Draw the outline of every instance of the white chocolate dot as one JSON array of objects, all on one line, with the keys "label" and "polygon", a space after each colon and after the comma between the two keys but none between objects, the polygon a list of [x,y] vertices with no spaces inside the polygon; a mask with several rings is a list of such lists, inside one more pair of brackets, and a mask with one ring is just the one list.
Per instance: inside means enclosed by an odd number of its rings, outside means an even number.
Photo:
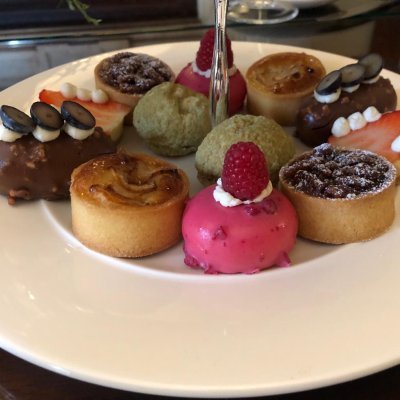
[{"label": "white chocolate dot", "polygon": [[91,100],[95,103],[102,104],[107,103],[109,99],[107,93],[105,92],[101,89],[96,89],[91,91]]},{"label": "white chocolate dot", "polygon": [[342,137],[346,135],[351,131],[349,123],[347,119],[343,117],[339,117],[341,118],[336,119],[333,124],[332,126],[331,133],[336,137]]},{"label": "white chocolate dot", "polygon": [[391,147],[392,151],[396,152],[400,152],[400,136],[399,136],[392,142]]},{"label": "white chocolate dot", "polygon": [[341,89],[339,87],[336,91],[328,95],[324,95],[318,94],[315,90],[314,92],[314,96],[316,100],[320,103],[328,104],[337,101],[339,98],[341,93]]},{"label": "white chocolate dot", "polygon": [[351,130],[355,130],[363,128],[367,123],[367,122],[363,116],[360,112],[356,112],[356,113],[351,114],[348,118],[349,125],[351,129]]},{"label": "white chocolate dot", "polygon": [[376,121],[380,119],[382,115],[374,106],[369,106],[363,113],[363,115],[367,122],[372,122]]},{"label": "white chocolate dot", "polygon": [[78,88],[77,91],[77,95],[78,99],[82,100],[83,101],[91,101],[91,91],[87,89],[83,88]]},{"label": "white chocolate dot", "polygon": [[68,99],[72,99],[76,97],[77,91],[77,90],[76,86],[68,82],[66,82],[61,85],[60,91],[63,96]]},{"label": "white chocolate dot", "polygon": [[356,84],[356,85],[345,87],[342,88],[342,90],[348,93],[352,93],[356,91],[360,86],[360,84]]}]

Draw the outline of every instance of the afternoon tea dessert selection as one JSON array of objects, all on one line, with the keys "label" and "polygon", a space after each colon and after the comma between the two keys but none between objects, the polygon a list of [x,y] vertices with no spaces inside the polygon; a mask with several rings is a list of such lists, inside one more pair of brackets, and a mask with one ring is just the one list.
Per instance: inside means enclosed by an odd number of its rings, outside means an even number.
[{"label": "afternoon tea dessert selection", "polygon": [[[57,87],[41,87],[38,98],[32,98],[29,112],[16,103],[0,105],[0,193],[7,197],[10,205],[23,206],[21,200],[65,200],[70,208],[72,232],[83,245],[107,256],[129,258],[147,257],[175,246],[181,249],[182,268],[193,268],[208,274],[253,274],[269,268],[297,265],[290,252],[302,243],[298,238],[317,244],[338,245],[371,240],[391,229],[395,216],[396,183],[400,182],[400,113],[397,109],[396,90],[390,80],[382,76],[383,60],[379,54],[367,54],[358,61],[333,70],[309,50],[267,53],[241,71],[234,64],[234,44],[227,36],[227,56],[229,71],[229,118],[212,128],[210,116],[209,93],[215,31],[211,29],[204,33],[197,52],[187,63],[174,69],[154,55],[123,51],[102,59],[93,68],[91,83],[86,88],[67,81]],[[184,168],[178,168],[180,157],[190,163],[204,188],[195,193]],[[145,152],[128,151],[123,143],[143,142]]]}]

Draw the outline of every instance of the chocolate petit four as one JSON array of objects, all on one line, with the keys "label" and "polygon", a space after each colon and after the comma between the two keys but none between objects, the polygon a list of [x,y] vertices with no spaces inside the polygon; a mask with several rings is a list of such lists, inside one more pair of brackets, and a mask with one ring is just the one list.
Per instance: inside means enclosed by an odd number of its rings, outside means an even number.
[{"label": "chocolate petit four", "polygon": [[296,127],[296,133],[300,140],[307,145],[314,147],[327,141],[332,132],[332,127],[335,121],[341,117],[345,118],[357,112],[362,112],[372,105],[381,113],[395,110],[397,105],[397,95],[389,79],[384,78],[379,75],[383,64],[382,58],[377,54],[370,54],[355,64],[348,65],[337,71],[333,71],[324,78],[316,88],[314,94],[304,100],[297,116]]},{"label": "chocolate petit four", "polygon": [[0,128],[0,193],[7,196],[10,204],[14,204],[17,199],[29,200],[42,198],[48,200],[55,200],[69,197],[70,177],[73,169],[82,163],[98,155],[117,151],[115,145],[111,140],[102,130],[95,127],[95,119],[85,108],[74,102],[64,102],[62,108],[62,115],[54,108],[46,103],[36,102],[32,106],[30,111],[32,118],[16,108],[5,105],[1,107],[0,114],[2,121]]}]

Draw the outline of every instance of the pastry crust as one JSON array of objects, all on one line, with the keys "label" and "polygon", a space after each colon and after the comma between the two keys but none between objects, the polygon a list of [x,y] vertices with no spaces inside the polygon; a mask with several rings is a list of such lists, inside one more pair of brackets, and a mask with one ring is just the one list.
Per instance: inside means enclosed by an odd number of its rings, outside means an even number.
[{"label": "pastry crust", "polygon": [[184,172],[164,161],[144,154],[129,154],[120,152],[109,156],[99,157],[86,163],[75,169],[72,175],[71,191],[72,225],[73,232],[80,241],[89,248],[111,256],[120,257],[141,257],[159,252],[177,243],[181,236],[181,218],[189,190],[189,182]]},{"label": "pastry crust", "polygon": [[290,126],[295,124],[297,112],[303,99],[313,92],[315,87],[323,77],[326,71],[319,59],[311,55],[304,53],[284,52],[286,53],[277,53],[269,55],[259,60],[249,67],[246,74],[247,90],[247,108],[250,114],[261,115],[272,118],[281,125]]},{"label": "pastry crust", "polygon": [[[100,75],[100,71],[109,63],[110,58],[106,58],[96,65],[94,71],[95,85],[97,89],[101,89],[108,94],[109,98],[112,100],[132,107],[132,112],[127,115],[124,120],[126,125],[132,125],[132,116],[133,110],[136,105],[146,92],[140,93],[125,93],[119,90],[115,87],[109,84],[102,79]],[[165,64],[164,64],[166,68],[169,68],[171,76],[169,81],[174,83],[175,76],[172,70]]]},{"label": "pastry crust", "polygon": [[298,215],[299,223],[298,236],[315,241],[332,244],[340,244],[370,240],[384,233],[393,223],[395,212],[394,202],[395,196],[395,183],[396,171],[392,164],[382,157],[376,156],[389,166],[387,182],[374,190],[359,195],[352,198],[326,198],[313,196],[296,189],[285,177],[287,165],[280,172],[280,189],[287,196],[294,206]]}]

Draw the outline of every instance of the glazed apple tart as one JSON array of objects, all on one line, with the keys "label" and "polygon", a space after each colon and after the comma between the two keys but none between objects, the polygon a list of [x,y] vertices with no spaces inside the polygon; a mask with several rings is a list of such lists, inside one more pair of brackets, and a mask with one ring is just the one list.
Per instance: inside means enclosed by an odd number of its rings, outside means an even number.
[{"label": "glazed apple tart", "polygon": [[86,246],[96,251],[115,257],[141,257],[156,253],[168,248],[178,242],[181,236],[181,218],[189,190],[189,181],[184,172],[173,165],[160,159],[143,154],[129,154],[122,151],[114,154],[98,157],[76,168],[72,174],[71,193],[72,223],[73,234]]}]

